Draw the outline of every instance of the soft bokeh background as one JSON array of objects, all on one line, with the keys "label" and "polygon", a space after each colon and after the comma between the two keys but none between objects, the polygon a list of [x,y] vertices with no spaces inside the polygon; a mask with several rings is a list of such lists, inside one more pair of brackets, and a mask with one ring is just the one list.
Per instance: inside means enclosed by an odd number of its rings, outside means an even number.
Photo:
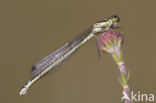
[{"label": "soft bokeh background", "polygon": [[82,31],[100,19],[107,18],[116,12],[121,18],[120,26],[122,27],[120,31],[124,34],[125,40],[123,47],[124,55],[127,68],[131,71],[131,77],[130,84],[133,91],[137,93],[139,91],[142,93],[151,93],[156,94],[156,84],[155,80],[156,76],[156,64],[155,60],[156,56],[156,48],[155,44],[156,38],[156,29],[155,25],[156,19],[155,9],[156,10],[155,1],[143,0],[1,0],[0,3],[0,102],[3,103],[121,103],[120,99],[122,95],[121,90],[122,90],[118,82],[119,72],[115,63],[109,54],[103,54],[100,62],[98,59],[95,37],[84,45],[65,63],[60,67],[61,69],[39,80],[29,91],[27,95],[23,96],[18,95],[19,90],[30,78],[29,72],[32,65],[42,58],[46,56],[60,47],[64,44],[72,39]]}]

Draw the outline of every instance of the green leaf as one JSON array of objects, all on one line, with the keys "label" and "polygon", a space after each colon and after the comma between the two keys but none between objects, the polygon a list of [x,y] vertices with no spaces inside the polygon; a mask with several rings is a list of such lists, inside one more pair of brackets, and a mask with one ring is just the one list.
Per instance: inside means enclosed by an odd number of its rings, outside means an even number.
[{"label": "green leaf", "polygon": [[128,71],[128,75],[127,82],[129,81],[130,77],[130,71]]},{"label": "green leaf", "polygon": [[118,79],[121,86],[123,87],[124,86],[122,82],[121,78]]},{"label": "green leaf", "polygon": [[125,73],[121,73],[121,77],[123,84],[123,85],[127,85],[127,80],[124,74]]}]

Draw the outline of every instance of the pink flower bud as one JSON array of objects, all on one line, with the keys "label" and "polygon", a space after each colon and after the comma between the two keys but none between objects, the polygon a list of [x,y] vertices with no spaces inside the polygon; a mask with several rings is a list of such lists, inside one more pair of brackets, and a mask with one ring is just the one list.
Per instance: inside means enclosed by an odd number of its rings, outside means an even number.
[{"label": "pink flower bud", "polygon": [[116,52],[120,49],[122,41],[123,41],[123,38],[121,34],[117,32],[109,31],[111,32],[104,32],[99,38],[98,45],[100,50],[102,50],[109,53]]}]

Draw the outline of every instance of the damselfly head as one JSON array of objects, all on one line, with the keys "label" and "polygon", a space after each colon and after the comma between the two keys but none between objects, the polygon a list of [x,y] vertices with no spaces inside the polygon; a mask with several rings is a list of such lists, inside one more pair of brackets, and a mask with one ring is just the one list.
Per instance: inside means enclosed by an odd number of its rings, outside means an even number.
[{"label": "damselfly head", "polygon": [[110,19],[114,22],[120,22],[120,17],[119,16],[115,14],[116,15],[112,15],[109,19]]}]

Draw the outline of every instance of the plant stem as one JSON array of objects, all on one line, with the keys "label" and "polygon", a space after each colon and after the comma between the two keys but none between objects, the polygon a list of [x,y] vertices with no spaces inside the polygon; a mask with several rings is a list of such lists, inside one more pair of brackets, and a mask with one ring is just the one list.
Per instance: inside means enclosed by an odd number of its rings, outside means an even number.
[{"label": "plant stem", "polygon": [[122,57],[122,53],[120,49],[118,50],[117,51],[112,53],[112,55],[118,66],[120,73],[120,83],[123,89],[123,94],[122,101],[123,99],[125,103],[131,103],[130,100],[130,95],[129,94],[130,90],[128,82],[129,80],[129,74],[126,70],[124,61]]}]

